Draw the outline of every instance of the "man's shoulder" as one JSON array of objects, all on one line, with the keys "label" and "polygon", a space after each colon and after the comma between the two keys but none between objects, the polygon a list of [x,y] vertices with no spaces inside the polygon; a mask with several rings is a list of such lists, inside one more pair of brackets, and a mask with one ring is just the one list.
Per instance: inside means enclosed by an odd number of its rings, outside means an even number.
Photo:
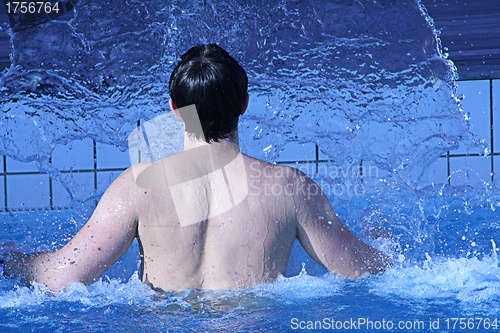
[{"label": "man's shoulder", "polygon": [[149,168],[153,164],[150,162],[136,164],[130,167],[121,173],[113,182],[108,189],[116,190],[121,189],[121,191],[127,190],[132,191],[138,187],[140,187],[140,184],[138,184],[138,178],[143,172]]},{"label": "man's shoulder", "polygon": [[264,161],[245,155],[246,160],[247,170],[250,174],[273,178],[276,180],[280,180],[280,179],[284,182],[289,182],[298,180],[302,181],[306,181],[310,179],[305,173],[298,169],[291,166],[276,164],[271,163]]}]

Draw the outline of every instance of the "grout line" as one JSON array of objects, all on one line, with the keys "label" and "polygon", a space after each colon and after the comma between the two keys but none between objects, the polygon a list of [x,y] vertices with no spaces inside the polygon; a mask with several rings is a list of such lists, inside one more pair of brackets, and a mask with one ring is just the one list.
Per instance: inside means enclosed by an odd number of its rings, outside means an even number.
[{"label": "grout line", "polygon": [[494,157],[493,159],[494,153],[494,129],[493,131],[494,126],[493,107],[493,80],[491,79],[489,80],[490,96],[490,141],[491,149],[490,153],[491,157],[491,180],[493,183],[494,179]]},{"label": "grout line", "polygon": [[48,211],[54,210],[58,211],[59,210],[69,210],[74,209],[74,207],[68,206],[54,206],[52,207],[46,207],[26,208],[22,208],[4,209],[0,209],[0,213],[25,212]]},{"label": "grout line", "polygon": [[[3,156],[3,160],[4,164],[2,173],[0,171],[0,176],[4,176],[4,209],[0,209],[0,212],[29,211],[46,210],[46,208],[8,209],[8,199],[7,176],[22,175],[44,174],[44,172],[36,172],[32,171],[20,172],[7,172],[7,156]],[[493,83],[494,79],[488,79],[490,88],[490,142],[491,150],[489,155],[491,158],[491,180],[494,181],[494,156],[500,156],[500,152],[495,152],[494,147],[494,118]],[[101,169],[97,168],[97,143],[93,139],[93,152],[94,164],[92,169],[66,170],[59,171],[62,173],[94,173],[94,188],[97,192],[97,180],[98,172],[121,171],[127,170],[124,168],[105,168]],[[315,164],[317,174],[319,170],[319,163],[325,163],[334,162],[334,160],[319,160],[319,147],[315,144],[315,160],[289,161],[280,161],[275,164]],[[469,154],[451,154],[449,151],[445,154],[438,157],[441,158],[446,158],[447,166],[448,184],[451,184],[451,168],[450,164],[451,158],[466,157],[485,156],[479,153]],[[49,184],[50,206],[49,210],[66,209],[71,209],[71,207],[57,207],[53,205],[53,187],[52,178],[49,176]],[[138,126],[141,127],[141,122],[138,120]],[[473,80],[457,80],[464,82]]]},{"label": "grout line", "polygon": [[450,169],[450,155],[448,151],[446,156],[447,162],[447,180],[449,185],[451,185],[451,181],[450,176],[451,178]]},{"label": "grout line", "polygon": [[454,82],[468,82],[479,81],[496,80],[500,79],[500,78],[492,77],[493,78],[483,77],[479,77],[481,78],[477,78],[459,79]]},{"label": "grout line", "polygon": [[8,204],[7,206],[8,201],[7,192],[7,156],[4,155],[3,158],[3,163],[4,171],[3,169],[4,175],[4,205],[5,209],[8,209]]},{"label": "grout line", "polygon": [[[136,150],[138,151],[138,163],[141,163],[142,161],[141,151],[140,149]],[[137,122],[137,128],[139,129],[143,128],[141,126],[141,121],[140,118]]]},{"label": "grout line", "polygon": [[[49,176],[49,204],[52,209],[53,206],[53,182],[52,177]],[[49,158],[49,163],[52,164],[52,157]]]},{"label": "grout line", "polygon": [[[335,162],[335,160],[301,160],[299,161],[279,161],[275,163],[278,164],[305,164],[312,163],[310,164],[324,163],[328,163]],[[447,158],[445,159],[464,157],[484,157],[484,155],[482,154],[477,153],[469,154],[450,154],[448,151],[447,154],[439,156],[439,158]],[[499,152],[488,155],[489,156],[500,156],[500,152]]]},{"label": "grout line", "polygon": [[[124,171],[128,168],[105,168],[101,169],[86,169],[68,170],[64,170],[58,171],[63,174],[78,173],[84,173],[105,172]],[[21,171],[17,172],[0,172],[0,176],[29,175],[37,175],[46,174],[45,172],[35,171]]]},{"label": "grout line", "polygon": [[316,174],[319,173],[319,148],[317,144],[315,146],[315,152],[316,156],[315,154],[316,166]]},{"label": "grout line", "polygon": [[94,182],[94,190],[97,191],[97,147],[96,142],[93,138],[93,156],[94,162],[93,166]]},{"label": "grout line", "polygon": [[[90,173],[109,172],[124,171],[128,168],[124,167],[117,168],[100,168],[84,169],[60,170],[59,172],[63,174],[76,173]],[[314,160],[300,160],[296,161],[292,160],[288,161],[279,161],[275,164],[306,164],[310,163],[319,166],[319,163],[331,163],[336,161],[334,160],[323,159],[323,160],[316,159]],[[7,172],[4,165],[4,171],[0,172],[0,176],[6,176],[29,175],[37,175],[46,174],[45,172],[35,171],[29,171]],[[448,158],[469,157],[483,157],[484,155],[479,153],[469,154],[450,154],[449,152],[445,155],[438,156],[439,158],[443,158],[450,159]],[[496,152],[498,153],[489,154],[489,156],[500,156],[500,152]],[[4,158],[5,161],[5,155]]]},{"label": "grout line", "polygon": [[[468,154],[449,154],[449,152],[445,155],[441,155],[440,158],[444,158],[451,157],[449,158],[464,157],[485,157],[485,155],[483,154],[478,153]],[[491,153],[486,156],[500,156],[500,152],[496,152],[498,153]]]}]

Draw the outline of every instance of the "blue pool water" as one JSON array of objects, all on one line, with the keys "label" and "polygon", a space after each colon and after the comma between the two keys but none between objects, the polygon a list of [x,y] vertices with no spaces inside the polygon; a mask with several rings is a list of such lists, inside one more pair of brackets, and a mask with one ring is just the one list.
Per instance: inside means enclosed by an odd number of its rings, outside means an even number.
[{"label": "blue pool water", "polygon": [[[75,210],[5,213],[0,216],[0,242],[15,241],[22,250],[30,252],[55,249],[65,244],[85,222],[99,193],[86,194],[71,175],[64,177],[50,161],[55,147],[88,138],[126,150],[128,134],[138,120],[148,120],[164,112],[168,78],[179,56],[196,43],[217,42],[237,58],[249,74],[251,104],[240,125],[240,139],[244,153],[274,162],[288,142],[315,143],[332,161],[330,167],[346,171],[372,166],[377,173],[341,172],[317,175],[315,180],[325,188],[338,189],[347,184],[358,184],[363,190],[359,196],[349,191],[325,191],[339,216],[359,237],[392,255],[393,265],[385,273],[356,280],[341,279],[328,273],[311,261],[296,243],[285,276],[274,282],[243,290],[155,292],[138,281],[138,244],[97,282],[89,286],[77,284],[57,294],[38,284],[29,289],[16,281],[0,278],[0,325],[2,331],[93,332],[208,332],[282,332],[327,330],[338,323],[354,331],[448,331],[465,321],[468,331],[497,331],[494,320],[500,317],[500,273],[497,244],[500,247],[500,193],[497,184],[484,183],[458,187],[430,182],[439,156],[458,147],[482,147],[472,134],[456,93],[454,65],[443,56],[431,21],[418,1],[381,2],[361,1],[269,1],[262,5],[247,1],[110,1],[81,1],[77,3],[75,17],[69,22],[52,22],[12,35],[12,66],[0,79],[0,153],[22,162],[36,161],[38,169],[62,184],[71,196]],[[375,241],[368,236],[373,225],[390,229],[391,237]]]},{"label": "blue pool water", "polygon": [[[356,280],[346,280],[324,272],[296,246],[286,275],[271,284],[263,284],[245,290],[219,291],[186,290],[174,293],[153,291],[138,280],[138,248],[135,243],[125,257],[118,263],[99,281],[88,287],[76,283],[67,290],[54,294],[40,284],[30,288],[18,285],[14,280],[0,280],[0,326],[9,332],[42,331],[108,332],[112,331],[149,332],[165,331],[186,332],[291,332],[302,321],[321,321],[326,332],[333,321],[370,321],[398,325],[422,325],[418,331],[429,331],[431,321],[439,320],[441,331],[446,331],[446,318],[480,318],[493,320],[499,317],[500,270],[496,248],[491,240],[500,238],[500,229],[498,213],[488,208],[477,208],[473,214],[460,213],[458,207],[450,207],[439,220],[440,231],[433,234],[430,242],[436,244],[433,252],[427,252],[424,259],[401,258],[385,273]],[[54,247],[53,240],[63,243],[75,231],[69,212],[53,213],[19,213],[13,217],[2,216],[3,230],[10,230],[8,237],[22,243],[31,238],[27,250]],[[373,332],[373,327],[356,325],[356,331]],[[404,245],[401,235],[394,237],[399,245]],[[483,327],[481,331],[496,331],[492,327],[488,330]]]}]

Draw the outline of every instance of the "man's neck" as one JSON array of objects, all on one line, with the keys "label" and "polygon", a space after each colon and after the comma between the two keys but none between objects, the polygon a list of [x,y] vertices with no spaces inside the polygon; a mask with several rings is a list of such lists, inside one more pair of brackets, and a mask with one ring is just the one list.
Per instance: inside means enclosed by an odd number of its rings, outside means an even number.
[{"label": "man's neck", "polygon": [[195,148],[201,147],[207,145],[209,145],[211,151],[218,152],[220,151],[222,153],[228,149],[239,150],[239,141],[238,132],[234,130],[228,137],[217,142],[208,143],[204,140],[192,139],[190,135],[186,132],[184,132],[184,150],[189,150]]},{"label": "man's neck", "polygon": [[241,154],[239,144],[237,131],[234,131],[229,137],[218,142],[207,143],[207,142],[200,140],[192,139],[189,134],[185,133],[185,139],[184,144],[185,150],[182,156],[186,159],[184,165],[189,165],[194,164],[203,169],[206,174],[210,173],[214,170],[227,166]]}]

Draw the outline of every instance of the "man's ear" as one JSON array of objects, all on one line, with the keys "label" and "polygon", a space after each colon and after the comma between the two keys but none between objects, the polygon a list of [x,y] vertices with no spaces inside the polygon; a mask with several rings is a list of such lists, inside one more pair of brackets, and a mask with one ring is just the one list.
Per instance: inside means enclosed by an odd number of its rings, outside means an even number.
[{"label": "man's ear", "polygon": [[174,113],[178,119],[181,119],[181,117],[178,111],[178,109],[171,98],[170,97],[169,104],[170,108]]},{"label": "man's ear", "polygon": [[245,113],[249,103],[249,95],[247,92],[246,100],[244,104],[243,105],[242,110],[240,114],[241,115],[243,115]]}]

